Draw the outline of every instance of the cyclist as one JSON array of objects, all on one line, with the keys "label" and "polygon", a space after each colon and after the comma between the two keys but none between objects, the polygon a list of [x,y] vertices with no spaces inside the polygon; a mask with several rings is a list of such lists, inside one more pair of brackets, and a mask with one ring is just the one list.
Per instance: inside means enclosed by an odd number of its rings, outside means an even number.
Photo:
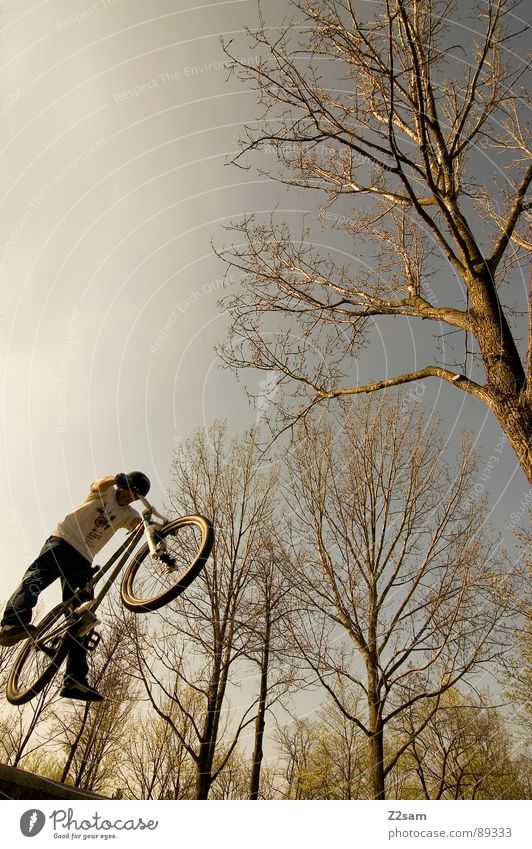
[{"label": "cyclist", "polygon": [[[139,497],[147,495],[151,481],[141,472],[134,472],[100,478],[93,483],[86,498],[56,526],[36,559],[28,568],[19,586],[6,605],[0,628],[0,646],[10,646],[35,634],[37,630],[30,622],[39,594],[57,578],[61,579],[63,599],[72,596],[77,588],[84,585],[93,574],[92,563],[94,557],[118,529],[123,528],[133,530],[141,521],[139,514],[129,505]],[[88,701],[103,701],[103,696],[87,682],[88,669],[86,640],[82,638],[70,646],[61,696]]]}]

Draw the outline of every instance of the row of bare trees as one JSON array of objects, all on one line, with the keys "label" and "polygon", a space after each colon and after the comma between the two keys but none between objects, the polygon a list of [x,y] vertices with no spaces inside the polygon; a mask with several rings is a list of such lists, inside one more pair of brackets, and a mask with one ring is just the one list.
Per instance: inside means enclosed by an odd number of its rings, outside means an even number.
[{"label": "row of bare trees", "polygon": [[[530,798],[530,757],[508,729],[504,715],[483,699],[468,697],[453,688],[443,696],[437,712],[425,711],[427,721],[389,774],[387,784],[389,798],[410,799],[501,799]],[[278,744],[284,769],[279,784],[285,797],[293,799],[371,799],[371,768],[364,736],[330,698],[312,719],[297,719],[280,732]],[[412,708],[407,720],[411,728],[388,738],[390,750],[398,749],[420,720],[423,709],[418,706]]]},{"label": "row of bare trees", "polygon": [[[43,762],[52,776],[97,791],[137,798],[268,798],[382,798],[404,794],[432,798],[485,797],[504,785],[497,770],[509,768],[504,794],[524,794],[515,742],[526,739],[526,672],[518,659],[518,634],[529,612],[520,571],[491,540],[477,500],[470,498],[476,468],[467,439],[457,460],[448,465],[437,424],[392,396],[373,396],[365,402],[338,408],[334,418],[306,418],[295,441],[274,461],[266,462],[249,434],[230,440],[222,423],[197,433],[175,454],[170,510],[178,514],[196,511],[212,517],[216,528],[215,550],[205,569],[182,597],[157,614],[133,615],[109,609],[103,644],[97,654],[95,673],[108,698],[102,705],[64,707],[53,688],[25,709],[3,710],[3,761],[43,771]],[[504,666],[522,670],[510,697],[502,694],[496,676]],[[306,721],[299,717],[325,698],[326,705]],[[516,734],[501,735],[506,718]]]}]

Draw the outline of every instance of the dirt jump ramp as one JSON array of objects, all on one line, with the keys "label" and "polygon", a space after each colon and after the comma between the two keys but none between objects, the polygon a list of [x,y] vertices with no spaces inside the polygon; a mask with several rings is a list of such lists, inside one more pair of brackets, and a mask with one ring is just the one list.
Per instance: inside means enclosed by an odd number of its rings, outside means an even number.
[{"label": "dirt jump ramp", "polygon": [[37,800],[56,799],[82,800],[87,799],[106,799],[106,797],[86,791],[16,768],[0,764],[0,800],[25,799]]}]

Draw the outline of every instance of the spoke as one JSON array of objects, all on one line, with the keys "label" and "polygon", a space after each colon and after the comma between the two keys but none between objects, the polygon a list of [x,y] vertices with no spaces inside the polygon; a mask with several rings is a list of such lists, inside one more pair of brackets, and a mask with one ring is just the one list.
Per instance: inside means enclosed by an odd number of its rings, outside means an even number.
[{"label": "spoke", "polygon": [[177,528],[173,533],[164,536],[164,542],[167,555],[163,558],[154,558],[148,552],[141,562],[133,580],[132,587],[133,594],[136,598],[143,599],[155,598],[166,592],[179,583],[182,578],[186,575],[197,556],[201,546],[202,539],[200,529],[194,525],[188,525]]}]

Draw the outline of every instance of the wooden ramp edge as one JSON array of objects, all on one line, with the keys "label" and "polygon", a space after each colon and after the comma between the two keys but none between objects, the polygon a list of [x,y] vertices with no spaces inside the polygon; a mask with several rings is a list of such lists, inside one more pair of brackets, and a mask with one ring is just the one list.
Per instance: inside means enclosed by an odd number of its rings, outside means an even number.
[{"label": "wooden ramp edge", "polygon": [[106,797],[68,785],[10,766],[0,764],[0,800],[29,799],[33,800],[60,799],[73,800],[96,799],[108,799]]}]

